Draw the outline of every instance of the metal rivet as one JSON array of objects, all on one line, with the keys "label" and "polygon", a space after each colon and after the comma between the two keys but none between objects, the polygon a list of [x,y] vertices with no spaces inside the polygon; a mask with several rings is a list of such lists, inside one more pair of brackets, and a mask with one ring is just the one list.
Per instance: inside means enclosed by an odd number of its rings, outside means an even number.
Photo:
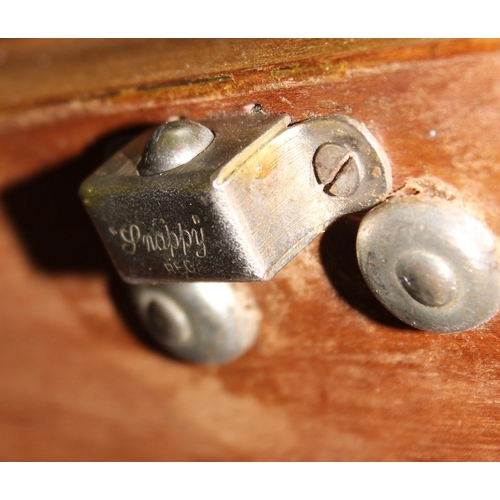
[{"label": "metal rivet", "polygon": [[154,133],[146,145],[144,152],[143,159],[137,167],[140,174],[144,176],[155,175],[178,167],[189,162],[207,148],[212,142],[214,138],[213,132],[206,127],[198,123],[188,120],[181,120],[173,122],[169,122],[159,127]]},{"label": "metal rivet", "polygon": [[431,307],[440,307],[450,303],[457,294],[457,282],[455,274],[451,267],[441,257],[424,252],[418,251],[413,251],[402,255],[398,259],[395,268],[396,275],[408,294],[415,300],[424,305]]},{"label": "metal rivet", "polygon": [[248,285],[239,283],[177,283],[157,285],[131,285],[132,297],[147,330],[153,340],[167,352],[181,359],[206,364],[218,364],[230,361],[238,357],[248,350],[256,340],[260,324],[261,315]]},{"label": "metal rivet", "polygon": [[182,307],[169,297],[165,295],[161,296],[157,295],[152,297],[147,306],[146,321],[151,330],[155,332],[156,337],[162,342],[167,343],[177,343],[187,341],[192,335],[191,326],[186,314]]},{"label": "metal rivet", "polygon": [[476,327],[491,318],[500,309],[500,273],[495,237],[485,225],[456,204],[437,197],[408,196],[394,198],[373,209],[362,221],[357,240],[357,252],[360,268],[369,287],[386,308],[403,321],[421,330],[446,333],[463,331]]},{"label": "metal rivet", "polygon": [[334,144],[323,144],[316,152],[314,158],[314,166],[317,179],[319,183],[325,185],[325,191],[330,194],[343,197],[347,197],[353,195],[359,187],[360,181],[359,165],[357,163],[354,154],[342,146]]}]

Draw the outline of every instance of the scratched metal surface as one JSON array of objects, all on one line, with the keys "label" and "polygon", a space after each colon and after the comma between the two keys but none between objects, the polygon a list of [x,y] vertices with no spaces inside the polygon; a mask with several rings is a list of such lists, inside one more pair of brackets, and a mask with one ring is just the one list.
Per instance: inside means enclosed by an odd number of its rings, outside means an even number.
[{"label": "scratched metal surface", "polygon": [[[82,184],[80,195],[123,279],[131,283],[158,283],[172,281],[262,281],[272,278],[281,268],[334,220],[343,215],[371,207],[383,200],[391,192],[392,176],[389,161],[377,141],[364,126],[348,117],[337,115],[311,120],[287,128],[288,116],[251,112],[242,116],[202,122],[215,134],[215,140],[207,149],[185,165],[152,176],[138,176],[138,168],[145,142],[152,132],[144,133],[111,158]],[[354,154],[360,180],[357,189],[350,196],[333,196],[325,192],[325,187],[317,181],[313,165],[314,154],[321,145],[334,143],[347,147]]]}]

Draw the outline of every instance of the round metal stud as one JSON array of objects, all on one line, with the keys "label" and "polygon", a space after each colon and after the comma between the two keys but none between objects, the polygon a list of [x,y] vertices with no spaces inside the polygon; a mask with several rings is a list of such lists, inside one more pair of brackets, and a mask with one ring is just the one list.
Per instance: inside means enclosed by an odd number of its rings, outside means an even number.
[{"label": "round metal stud", "polygon": [[256,340],[260,324],[261,315],[248,285],[240,283],[177,283],[153,285],[131,285],[132,296],[144,325],[154,341],[167,352],[180,359],[206,364],[221,364],[235,359],[248,350]]},{"label": "round metal stud", "polygon": [[139,173],[144,176],[155,175],[178,167],[189,162],[207,148],[212,142],[214,138],[213,132],[206,127],[196,122],[189,120],[178,120],[180,121],[168,122],[158,128],[154,133],[147,143],[144,151],[143,160],[139,163],[138,168]]},{"label": "round metal stud", "polygon": [[385,307],[401,320],[421,330],[444,333],[464,331],[476,327],[491,318],[500,309],[500,271],[495,237],[486,226],[463,209],[448,201],[435,197],[406,196],[392,199],[373,209],[362,221],[357,238],[357,253],[359,266],[370,289]]}]

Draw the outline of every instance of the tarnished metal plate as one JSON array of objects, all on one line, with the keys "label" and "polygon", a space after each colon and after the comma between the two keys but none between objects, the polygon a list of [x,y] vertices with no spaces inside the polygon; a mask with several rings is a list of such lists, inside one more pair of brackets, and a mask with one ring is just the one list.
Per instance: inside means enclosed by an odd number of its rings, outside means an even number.
[{"label": "tarnished metal plate", "polygon": [[[363,125],[352,119],[340,115],[309,120],[288,127],[290,117],[268,115],[256,112],[243,116],[208,120],[201,123],[215,134],[215,139],[203,152],[184,165],[152,176],[140,176],[137,170],[145,145],[154,130],[146,132],[114,156],[82,184],[81,196],[121,276],[130,283],[156,283],[174,281],[260,281],[269,279],[331,222],[343,214],[371,207],[384,198],[391,188],[391,175],[388,159],[374,138]],[[340,145],[351,152],[359,166],[360,185],[351,197],[329,195],[315,177],[313,159],[317,148],[326,143]]]}]

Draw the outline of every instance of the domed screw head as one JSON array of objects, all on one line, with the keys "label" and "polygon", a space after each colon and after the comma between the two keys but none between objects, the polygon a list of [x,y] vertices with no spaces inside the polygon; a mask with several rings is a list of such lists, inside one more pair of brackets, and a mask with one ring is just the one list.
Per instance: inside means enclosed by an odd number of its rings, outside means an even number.
[{"label": "domed screw head", "polygon": [[456,276],[453,270],[447,262],[439,256],[420,251],[411,251],[400,256],[397,261],[395,269],[396,275],[405,290],[413,299],[426,306],[431,307],[441,307],[451,303],[453,299],[457,296],[458,285]]},{"label": "domed screw head", "polygon": [[244,283],[224,283],[195,282],[191,283],[176,283],[152,285],[131,285],[131,292],[133,301],[148,333],[153,341],[166,352],[180,359],[205,364],[221,364],[235,359],[247,351],[256,340],[260,325],[261,315],[249,286]]},{"label": "domed screw head", "polygon": [[144,318],[147,325],[154,334],[155,338],[162,344],[179,344],[187,341],[193,335],[190,322],[183,308],[174,300],[165,294],[156,294],[156,296],[152,296],[148,304],[145,304]]},{"label": "domed screw head", "polygon": [[168,122],[158,128],[146,144],[142,160],[138,166],[139,174],[145,176],[154,175],[171,170],[189,162],[205,150],[212,142],[214,138],[213,132],[206,127],[196,122],[189,120],[178,120],[180,121]]},{"label": "domed screw head", "polygon": [[368,286],[384,306],[401,320],[421,330],[444,333],[465,331],[488,321],[500,309],[500,269],[495,237],[487,226],[455,203],[436,197],[412,196],[402,196],[391,199],[372,210],[362,221],[357,238],[357,253],[359,266]]}]

